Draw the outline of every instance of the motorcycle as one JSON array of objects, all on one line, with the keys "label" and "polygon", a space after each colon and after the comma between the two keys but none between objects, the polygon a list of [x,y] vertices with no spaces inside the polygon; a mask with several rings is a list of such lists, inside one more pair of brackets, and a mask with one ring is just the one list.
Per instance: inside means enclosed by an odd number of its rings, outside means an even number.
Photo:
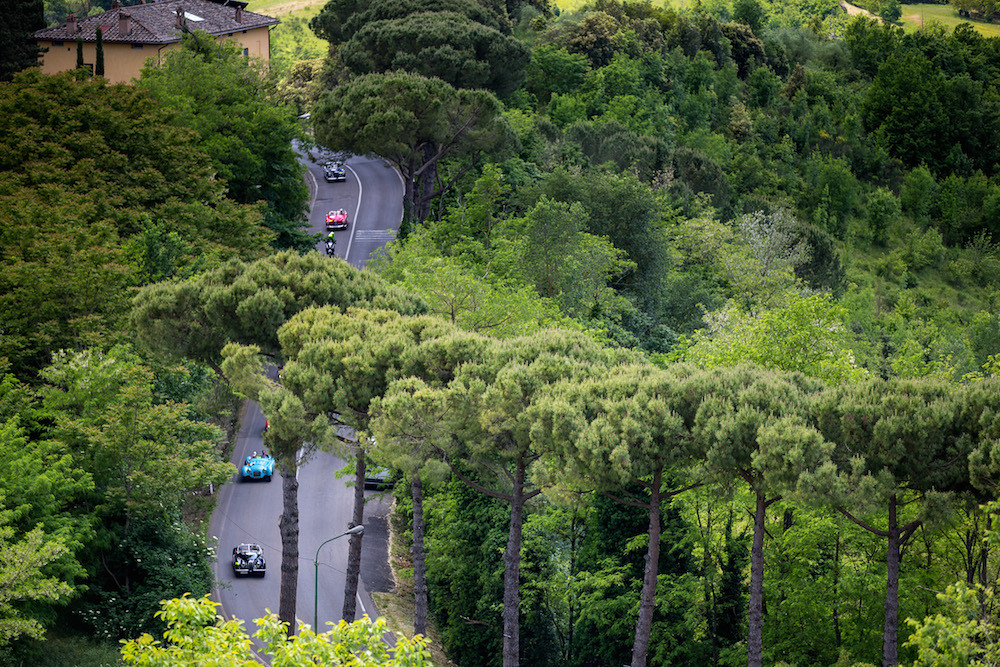
[{"label": "motorcycle", "polygon": [[326,241],[326,254],[331,257],[335,257],[335,243],[330,241]]}]

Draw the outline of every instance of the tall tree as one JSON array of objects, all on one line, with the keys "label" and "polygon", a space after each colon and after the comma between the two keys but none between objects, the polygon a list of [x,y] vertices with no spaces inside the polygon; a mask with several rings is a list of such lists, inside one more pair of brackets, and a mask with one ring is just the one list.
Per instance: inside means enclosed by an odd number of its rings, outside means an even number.
[{"label": "tall tree", "polygon": [[404,71],[438,78],[459,89],[486,89],[500,96],[508,95],[520,86],[529,57],[528,49],[520,40],[454,12],[424,12],[404,17],[367,23],[344,44],[341,55],[348,68],[358,74]]},{"label": "tall tree", "polygon": [[436,186],[437,163],[445,157],[468,157],[475,161],[480,153],[512,150],[516,141],[496,98],[486,91],[459,90],[440,80],[402,72],[361,76],[321,96],[311,115],[317,142],[357,154],[376,154],[392,162],[399,169],[404,181],[404,213],[418,220],[427,218],[431,199],[450,187],[450,183]]},{"label": "tall tree", "polygon": [[[882,658],[885,667],[898,663],[898,615],[899,579],[903,548],[919,527],[942,519],[955,496],[970,489],[969,460],[971,437],[980,428],[976,421],[960,421],[960,396],[949,383],[936,380],[870,381],[831,390],[823,395],[816,407],[819,426],[827,438],[836,444],[835,460],[842,473],[842,482],[834,499],[840,512],[862,528],[885,540],[887,581],[885,590]],[[879,516],[878,524],[868,518]]]},{"label": "tall tree", "polygon": [[[547,385],[565,379],[582,379],[599,374],[609,366],[636,359],[634,353],[602,347],[583,335],[560,330],[545,330],[529,336],[495,342],[476,359],[460,366],[454,377],[440,392],[447,416],[440,426],[441,433],[435,438],[441,449],[440,454],[460,479],[478,492],[505,502],[509,508],[509,527],[504,557],[503,666],[512,667],[520,662],[519,578],[523,520],[526,503],[542,492],[534,476],[534,465],[543,454],[532,438],[529,410]],[[467,466],[476,472],[470,476]]]},{"label": "tall tree", "polygon": [[[414,375],[438,384],[451,376],[456,366],[475,357],[484,344],[474,336],[458,334],[454,326],[435,317],[403,317],[391,311],[351,310],[343,314],[329,309],[314,309],[297,315],[279,333],[287,363],[283,371],[283,381],[315,410],[329,415],[359,435],[352,447],[356,460],[355,524],[362,523],[364,507],[363,489],[369,444],[365,444],[365,436],[370,430],[370,404],[384,394],[393,379]],[[344,618],[352,619],[355,612],[354,603],[360,565],[360,538],[350,547],[344,610]],[[424,458],[414,451],[411,465],[406,465],[414,494],[420,495],[420,472],[415,462]],[[401,458],[396,464],[406,464]]]},{"label": "tall tree", "polygon": [[778,374],[749,367],[736,367],[731,369],[715,369],[702,382],[708,390],[697,414],[694,432],[705,452],[706,471],[718,481],[740,480],[747,484],[754,498],[750,583],[747,650],[749,667],[761,667],[763,659],[763,595],[765,516],[768,507],[788,493],[809,492],[820,470],[830,472],[826,466],[833,448],[816,430],[806,424],[811,395],[822,387],[819,383],[800,374]]},{"label": "tall tree", "polygon": [[296,633],[296,617],[298,569],[299,554],[298,549],[298,469],[318,448],[329,448],[333,435],[327,415],[309,410],[297,396],[280,385],[268,379],[268,367],[261,358],[257,347],[229,344],[223,350],[222,369],[234,389],[241,394],[257,401],[268,418],[270,426],[265,437],[265,443],[270,446],[281,474],[282,486],[282,512],[279,522],[282,550],[278,616],[290,635]]},{"label": "tall tree", "polygon": [[103,26],[98,26],[96,32],[95,55],[95,70],[94,72],[96,76],[104,76],[105,70],[103,36]]},{"label": "tall tree", "polygon": [[345,64],[356,74],[404,71],[438,78],[458,88],[487,89],[503,97],[520,87],[529,58],[528,48],[512,34],[511,24],[504,11],[473,0],[332,0],[310,23],[310,27],[322,38],[341,46],[340,53]]},{"label": "tall tree", "polygon": [[[696,394],[684,389],[686,369],[677,374],[657,370],[648,365],[611,368],[599,377],[556,385],[531,411],[538,416],[538,423],[530,429],[543,449],[557,458],[575,484],[600,490],[619,502],[644,509],[648,514],[647,549],[638,617],[636,621],[631,663],[632,667],[643,667],[647,664],[660,559],[662,502],[686,489],[675,485],[680,476],[695,460],[695,441],[690,431],[697,408]],[[649,495],[621,494],[620,489],[636,485]]]}]

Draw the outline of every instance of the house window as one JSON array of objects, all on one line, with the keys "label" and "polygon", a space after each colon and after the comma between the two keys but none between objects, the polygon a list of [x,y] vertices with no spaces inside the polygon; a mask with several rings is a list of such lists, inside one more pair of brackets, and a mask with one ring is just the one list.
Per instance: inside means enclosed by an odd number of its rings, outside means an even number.
[{"label": "house window", "polygon": [[249,56],[249,50],[248,48],[244,48],[243,51],[243,55],[245,56]]},{"label": "house window", "polygon": [[54,46],[63,46],[65,42],[61,41],[55,41],[51,44]]},{"label": "house window", "polygon": [[144,45],[140,44],[132,44],[131,47],[133,49],[142,49]]}]

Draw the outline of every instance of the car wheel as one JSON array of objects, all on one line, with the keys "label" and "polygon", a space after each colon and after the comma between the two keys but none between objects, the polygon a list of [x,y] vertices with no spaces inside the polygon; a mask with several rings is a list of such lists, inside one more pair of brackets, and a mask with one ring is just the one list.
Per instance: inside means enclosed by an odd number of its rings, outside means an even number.
[{"label": "car wheel", "polygon": [[270,483],[272,479],[272,477],[271,475],[267,475],[265,479],[266,479],[266,482]]}]

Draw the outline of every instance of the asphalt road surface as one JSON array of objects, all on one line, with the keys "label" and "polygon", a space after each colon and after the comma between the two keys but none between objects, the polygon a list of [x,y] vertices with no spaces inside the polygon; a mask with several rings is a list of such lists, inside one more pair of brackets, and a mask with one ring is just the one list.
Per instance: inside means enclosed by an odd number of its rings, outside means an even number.
[{"label": "asphalt road surface", "polygon": [[[395,238],[402,216],[402,196],[403,184],[398,172],[382,160],[363,157],[352,157],[345,164],[347,181],[338,183],[326,183],[323,176],[322,161],[303,160],[309,168],[310,189],[314,199],[309,219],[313,232],[322,232],[325,238],[325,217],[328,210],[344,208],[348,211],[349,229],[336,231],[336,254],[358,268],[363,267],[373,251]],[[321,242],[316,249],[326,252]]]},{"label": "asphalt road surface", "polygon": [[[282,507],[281,477],[276,474],[271,482],[234,480],[218,490],[218,502],[210,523],[210,535],[217,538],[216,597],[225,616],[243,619],[250,633],[256,629],[252,621],[270,611],[278,613],[281,549],[278,525]],[[338,479],[336,473],[346,467],[344,460],[319,451],[299,470],[299,569],[296,615],[303,623],[313,624],[314,582],[318,581],[317,599],[319,630],[326,631],[326,623],[341,620],[349,537],[341,537],[321,547],[317,577],[314,563],[319,545],[347,529],[353,511],[353,489],[345,484],[354,474]],[[357,267],[363,267],[372,252],[394,237],[402,216],[402,182],[397,172],[380,160],[354,156],[346,162],[347,182],[325,183],[322,165],[304,156],[312,202],[309,219],[313,231],[326,235],[324,222],[328,209],[348,209],[349,229],[337,231],[337,255]],[[386,591],[392,587],[387,554],[387,500],[375,492],[367,491],[361,577],[358,594],[357,615],[378,616],[369,591]],[[254,451],[261,452],[265,417],[255,402],[247,402],[231,459],[240,469],[243,460]],[[245,541],[262,545],[268,569],[264,578],[234,576],[231,565],[232,548]],[[326,251],[320,242],[318,251]]]}]

